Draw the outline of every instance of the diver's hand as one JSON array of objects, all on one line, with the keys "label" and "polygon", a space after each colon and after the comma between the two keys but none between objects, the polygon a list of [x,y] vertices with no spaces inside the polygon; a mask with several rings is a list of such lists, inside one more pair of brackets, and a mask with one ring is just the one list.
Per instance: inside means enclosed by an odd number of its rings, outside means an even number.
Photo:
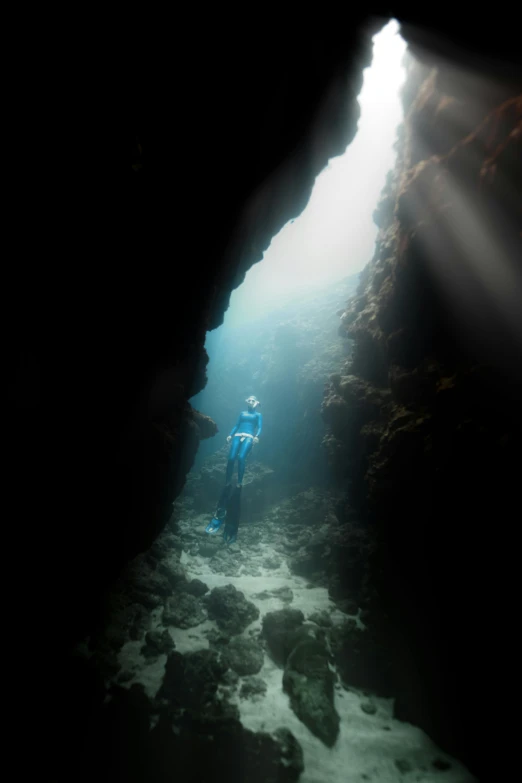
[{"label": "diver's hand", "polygon": [[232,437],[233,436],[228,435],[230,436],[227,436],[226,442],[229,443],[231,441]]},{"label": "diver's hand", "polygon": [[259,443],[259,439],[256,435],[253,439],[253,443],[255,444]]}]

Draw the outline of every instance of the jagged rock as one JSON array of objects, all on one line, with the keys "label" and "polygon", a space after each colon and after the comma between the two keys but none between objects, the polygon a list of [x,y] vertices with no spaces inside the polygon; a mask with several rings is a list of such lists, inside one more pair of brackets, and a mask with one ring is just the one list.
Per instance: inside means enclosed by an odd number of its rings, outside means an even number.
[{"label": "jagged rock", "polygon": [[150,614],[142,603],[131,602],[135,597],[133,589],[120,583],[112,596],[108,598],[105,608],[106,612],[105,628],[101,627],[94,630],[90,638],[89,646],[92,650],[106,648],[117,652],[128,640],[140,640],[152,622]]},{"label": "jagged rock", "polygon": [[294,573],[304,576],[310,577],[326,569],[327,563],[327,558],[330,553],[330,535],[328,525],[322,525],[307,536],[306,542],[288,562],[290,570]]},{"label": "jagged rock", "polygon": [[180,593],[168,599],[162,615],[162,622],[166,625],[171,625],[182,628],[189,628],[197,626],[207,619],[207,614],[196,597],[188,593]]},{"label": "jagged rock", "polygon": [[236,577],[240,575],[241,563],[241,554],[239,549],[233,545],[226,548],[222,546],[215,554],[212,558],[209,565],[213,572],[222,574],[226,576]]},{"label": "jagged rock", "polygon": [[134,588],[132,591],[132,600],[140,604],[150,611],[156,609],[163,601],[164,594],[152,593],[149,592],[145,589]]},{"label": "jagged rock", "polygon": [[301,747],[299,743],[289,729],[283,727],[276,729],[273,733],[274,737],[280,745],[282,766],[286,771],[285,779],[294,780],[298,780],[304,768],[303,755]]},{"label": "jagged rock", "polygon": [[[473,79],[446,64],[432,70],[415,63],[409,67],[406,104],[408,111],[398,143],[398,165],[388,180],[375,216],[380,228],[374,257],[362,274],[358,297],[345,312],[343,331],[355,340],[347,375],[359,378],[342,394],[340,378],[325,395],[342,397],[351,412],[360,402],[363,414],[345,437],[340,428],[334,433],[342,447],[330,440],[329,455],[340,478],[350,477],[349,494],[369,522],[375,546],[357,601],[372,583],[381,598],[372,604],[364,624],[380,634],[380,645],[358,631],[346,645],[344,665],[338,663],[347,682],[391,694],[382,646],[387,646],[400,686],[395,688],[397,717],[422,726],[445,747],[451,745],[471,759],[478,759],[475,749],[487,745],[475,672],[495,658],[494,642],[477,642],[481,600],[501,604],[507,591],[493,579],[483,588],[483,562],[503,562],[502,544],[496,552],[493,539],[474,535],[473,530],[487,528],[492,518],[503,518],[517,505],[514,443],[520,443],[520,427],[514,421],[521,389],[518,356],[492,295],[481,294],[480,271],[490,269],[489,241],[499,245],[513,285],[519,287],[520,253],[520,149],[522,106],[519,86],[471,90]],[[343,557],[331,571],[330,595],[346,597],[345,575],[354,573]],[[369,382],[392,393],[372,412],[363,386]],[[411,665],[404,665],[404,649],[411,651]],[[461,230],[471,220],[473,230]]]},{"label": "jagged rock", "polygon": [[171,587],[169,579],[166,575],[151,569],[143,560],[139,563],[136,563],[136,567],[129,572],[129,581],[134,589],[140,593],[153,594],[163,596],[171,595]]},{"label": "jagged rock", "polygon": [[141,556],[131,563],[121,579],[130,603],[136,603],[141,605],[150,610],[155,608],[162,603],[162,597],[170,595],[173,592],[167,575],[159,570],[154,570],[147,561],[146,556]]},{"label": "jagged rock", "polygon": [[329,667],[329,657],[325,646],[315,640],[311,639],[299,643],[291,653],[288,658],[283,676],[283,689],[289,694],[291,707],[302,722],[330,748],[338,737],[340,719],[334,705],[334,676]]},{"label": "jagged rock", "polygon": [[300,610],[287,607],[281,610],[267,613],[263,618],[262,623],[262,631],[272,657],[277,663],[281,664],[285,663],[296,642],[296,632],[300,630],[304,622],[304,613]]},{"label": "jagged rock", "polygon": [[160,697],[167,699],[172,706],[183,707],[205,712],[207,703],[212,701],[216,693],[218,686],[223,680],[226,668],[219,658],[218,653],[212,650],[202,650],[182,655],[176,652],[171,652],[167,659],[164,678],[159,693]]},{"label": "jagged rock", "polygon": [[271,509],[267,515],[267,520],[273,522],[277,528],[285,530],[290,536],[292,527],[295,535],[307,528],[317,528],[323,523],[330,510],[330,496],[314,488],[311,488],[287,498]]},{"label": "jagged rock", "polygon": [[161,561],[157,567],[157,572],[166,578],[171,589],[186,589],[187,579],[185,569],[177,559],[170,557],[169,558]]},{"label": "jagged rock", "polygon": [[216,423],[208,416],[192,408],[192,416],[199,430],[199,437],[203,440],[212,437],[217,434],[218,430]]},{"label": "jagged rock", "polygon": [[267,684],[259,677],[252,676],[244,678],[239,694],[242,699],[250,699],[254,701],[262,699],[267,690]]},{"label": "jagged rock", "polygon": [[162,654],[168,654],[175,648],[175,644],[167,629],[162,630],[164,631],[156,630],[147,632],[145,636],[145,642],[140,651],[144,657],[149,658],[158,656]]},{"label": "jagged rock", "polygon": [[240,677],[233,669],[229,668],[223,676],[223,683],[227,686],[231,687],[236,686],[239,681]]},{"label": "jagged rock", "polygon": [[202,581],[196,578],[195,578],[182,587],[184,592],[188,593],[197,597],[201,597],[207,593],[209,589],[207,585]]},{"label": "jagged rock", "polygon": [[150,547],[145,556],[146,562],[153,567],[162,562],[166,561],[174,555],[180,556],[182,545],[180,538],[167,529],[161,533],[154,543]]},{"label": "jagged rock", "polygon": [[222,659],[225,664],[240,675],[251,675],[256,674],[262,669],[264,656],[263,652],[258,643],[252,640],[241,637],[234,637],[223,651]]},{"label": "jagged rock", "polygon": [[259,611],[253,603],[245,599],[244,594],[236,589],[234,585],[229,585],[214,588],[206,599],[209,617],[215,620],[220,630],[233,635],[242,633],[248,625],[259,617]]},{"label": "jagged rock", "polygon": [[322,627],[332,627],[332,621],[330,616],[326,610],[323,610],[312,613],[308,618],[311,621]]},{"label": "jagged rock", "polygon": [[[240,713],[238,705],[229,701],[226,697],[228,692],[232,695],[235,690],[233,687],[221,686],[217,698],[207,704],[205,710],[204,718],[206,723],[212,722],[215,727],[219,727],[219,725],[229,725],[231,721],[240,721]],[[187,722],[191,729],[195,721],[199,722],[199,712],[188,711],[184,716]]]},{"label": "jagged rock", "polygon": [[230,639],[229,635],[221,630],[215,628],[211,628],[204,631],[204,635],[207,637],[210,647],[221,651],[225,645],[229,643]]}]

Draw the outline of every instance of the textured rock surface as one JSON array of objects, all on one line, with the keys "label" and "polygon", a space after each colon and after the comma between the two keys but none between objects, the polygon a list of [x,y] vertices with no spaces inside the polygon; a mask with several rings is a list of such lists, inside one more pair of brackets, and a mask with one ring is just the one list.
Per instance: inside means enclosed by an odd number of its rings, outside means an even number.
[{"label": "textured rock surface", "polygon": [[203,713],[205,705],[213,699],[227,667],[221,662],[217,653],[211,650],[203,650],[183,655],[172,651],[167,660],[163,683],[159,693],[160,698],[167,700],[169,708],[178,707],[189,708]]},{"label": "textured rock surface", "polygon": [[267,642],[269,650],[274,660],[280,664],[284,664],[295,645],[295,633],[301,628],[304,621],[304,616],[301,610],[290,608],[286,608],[275,612],[270,612],[264,615],[262,623],[263,630],[263,634]]},{"label": "textured rock surface", "polygon": [[[375,216],[380,229],[374,257],[362,275],[358,294],[341,317],[340,333],[353,341],[352,358],[327,388],[322,411],[330,431],[324,442],[333,468],[348,492],[348,502],[339,510],[340,528],[350,529],[349,515],[371,525],[368,574],[375,592],[369,597],[371,627],[380,631],[393,659],[397,715],[422,725],[449,749],[456,747],[473,768],[485,763],[488,734],[480,719],[486,708],[476,680],[499,656],[493,636],[485,640],[480,630],[483,612],[503,612],[511,590],[509,556],[501,539],[486,533],[494,522],[512,518],[518,495],[520,420],[514,414],[522,398],[520,352],[522,284],[521,252],[522,176],[521,163],[522,97],[511,87],[442,65],[436,70],[412,63],[403,96],[407,116],[399,137],[397,169],[390,176]],[[352,575],[340,559],[336,577],[339,593],[349,592]]]},{"label": "textured rock surface", "polygon": [[226,665],[240,675],[255,675],[261,670],[264,657],[263,652],[259,645],[256,641],[240,637],[234,637],[223,651],[223,660]]},{"label": "textured rock surface", "polygon": [[[148,759],[149,745],[140,748],[140,762],[149,774],[165,762],[162,773],[168,780],[175,759],[170,753],[172,737],[177,763],[190,763],[190,775],[206,775],[211,759],[217,771],[231,772],[228,758],[222,758],[216,748],[229,747],[229,741],[242,742],[241,763],[247,769],[251,743],[264,747],[263,754],[275,754],[276,748],[265,741],[267,731],[276,740],[279,726],[287,726],[294,734],[287,736],[290,749],[295,746],[311,778],[327,774],[332,781],[345,781],[347,767],[362,777],[379,763],[383,779],[394,776],[397,759],[413,770],[428,772],[429,779],[438,772],[427,769],[435,757],[432,743],[415,728],[393,719],[391,701],[378,698],[388,692],[382,687],[388,661],[373,634],[361,628],[360,617],[347,617],[346,612],[357,613],[357,602],[345,599],[332,603],[326,589],[287,568],[293,554],[285,550],[286,525],[294,526],[290,512],[292,503],[277,503],[266,518],[242,530],[240,577],[233,577],[234,583],[259,610],[259,617],[240,634],[230,636],[228,622],[221,628],[212,616],[202,625],[184,629],[174,625],[164,629],[165,613],[159,608],[143,609],[155,629],[146,633],[142,646],[131,641],[131,627],[114,622],[114,636],[102,636],[82,653],[103,672],[110,697],[97,721],[115,720],[114,731],[134,744],[131,752],[116,764],[115,771],[128,763],[129,756],[137,763],[134,752],[139,739],[134,735],[132,725],[149,723],[148,742],[153,740],[154,759]],[[187,497],[181,506],[179,524],[172,522],[168,534],[183,542],[183,567],[168,549],[145,554],[144,562],[180,586],[173,599],[164,601],[167,610],[182,597],[197,600],[186,588],[196,584],[195,592],[202,593],[207,585],[227,579],[214,571],[213,558],[186,554],[185,541],[190,546],[201,519]],[[325,492],[294,495],[297,516],[322,519]],[[217,604],[231,605],[245,602],[235,591],[220,589]],[[261,564],[277,555],[282,565],[274,570]],[[133,699],[122,700],[115,685],[128,688]],[[382,750],[382,729],[393,731]],[[126,705],[123,712],[113,711],[113,702]],[[463,769],[462,783],[474,783]],[[206,605],[212,596],[197,598]],[[438,748],[436,758],[444,760]],[[304,526],[313,532],[313,523]],[[242,733],[245,728],[257,735]]]},{"label": "textured rock surface", "polygon": [[162,616],[162,620],[165,625],[171,625],[186,629],[196,626],[205,621],[207,614],[196,597],[190,594],[179,594],[168,598]]},{"label": "textured rock surface", "polygon": [[259,611],[253,603],[245,599],[244,594],[236,589],[232,584],[221,587],[217,587],[212,590],[207,600],[208,613],[211,618],[216,620],[218,627],[224,632],[231,635],[241,634],[247,627],[251,623],[259,617]]},{"label": "textured rock surface", "polygon": [[175,644],[170,635],[168,630],[164,629],[163,631],[156,630],[147,632],[145,636],[145,644],[141,649],[142,655],[146,658],[152,658],[163,654],[167,655],[174,650]]},{"label": "textured rock surface", "polygon": [[325,646],[314,640],[303,640],[295,647],[287,660],[283,677],[283,688],[289,695],[292,708],[305,725],[328,746],[333,746],[338,735],[340,719],[334,705],[334,685],[335,677],[329,667],[329,657]]},{"label": "textured rock surface", "polygon": [[267,687],[265,682],[259,677],[252,676],[244,678],[241,686],[240,693],[241,698],[249,699],[256,701],[266,693]]}]

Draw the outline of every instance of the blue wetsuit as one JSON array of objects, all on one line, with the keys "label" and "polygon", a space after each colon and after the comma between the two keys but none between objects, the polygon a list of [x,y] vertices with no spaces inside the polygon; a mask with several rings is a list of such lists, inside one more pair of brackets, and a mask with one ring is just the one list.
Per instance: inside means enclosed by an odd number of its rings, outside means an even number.
[{"label": "blue wetsuit", "polygon": [[226,474],[226,485],[231,482],[235,459],[238,458],[238,484],[242,485],[245,468],[246,458],[252,448],[253,442],[253,437],[259,437],[262,429],[262,414],[258,412],[243,411],[239,416],[236,424],[230,434],[232,441],[228,459]]}]

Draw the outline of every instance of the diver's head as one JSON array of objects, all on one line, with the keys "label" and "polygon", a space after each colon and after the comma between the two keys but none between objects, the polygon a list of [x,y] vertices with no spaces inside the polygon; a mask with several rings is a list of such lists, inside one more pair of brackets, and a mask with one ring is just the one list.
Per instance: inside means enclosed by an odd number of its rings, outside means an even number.
[{"label": "diver's head", "polygon": [[260,403],[255,396],[251,395],[246,400],[247,406],[248,404],[249,409],[253,410],[260,405]]}]

